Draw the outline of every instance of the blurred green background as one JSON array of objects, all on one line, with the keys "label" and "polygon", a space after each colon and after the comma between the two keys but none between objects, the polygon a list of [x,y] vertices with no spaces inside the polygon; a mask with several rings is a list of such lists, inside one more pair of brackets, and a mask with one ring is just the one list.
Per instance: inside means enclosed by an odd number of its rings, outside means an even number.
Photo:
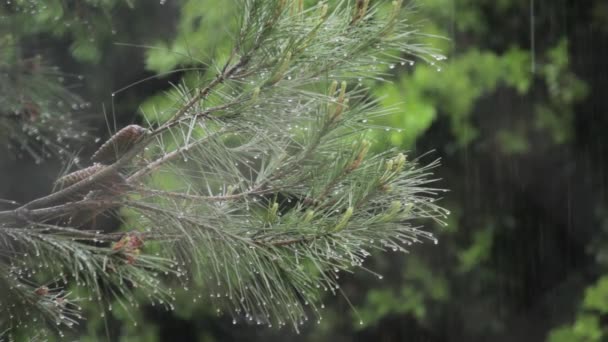
[{"label": "blurred green background", "polygon": [[[367,266],[383,275],[382,279],[364,274],[342,277],[342,288],[352,302],[355,312],[342,297],[328,297],[323,321],[308,323],[300,334],[246,324],[233,325],[231,317],[218,316],[204,300],[208,295],[203,289],[181,293],[172,312],[146,305],[127,313],[116,309],[99,318],[99,308],[91,307],[88,321],[72,333],[74,338],[90,341],[106,338],[125,341],[276,341],[286,339],[308,341],[608,341],[608,100],[608,3],[604,0],[417,0],[410,20],[426,36],[423,41],[440,49],[449,59],[433,65],[419,60],[413,65],[389,66],[390,83],[368,83],[383,106],[398,108],[395,114],[374,122],[395,129],[373,132],[377,150],[398,146],[415,156],[434,151],[425,159],[442,158],[442,165],[437,171],[440,187],[451,189],[441,203],[452,212],[448,227],[429,227],[441,239],[438,245],[417,245],[407,257],[396,253],[378,254]],[[0,20],[8,20],[0,37],[12,37],[24,57],[39,55],[67,75],[64,84],[92,104],[84,114],[92,134],[104,138],[108,135],[104,112],[119,126],[144,120],[139,113],[163,107],[167,91],[190,73],[189,68],[200,68],[231,48],[231,28],[226,23],[236,15],[234,3],[223,0],[87,0],[73,1],[49,0],[42,8],[17,0],[23,11],[2,10]],[[0,158],[0,197],[27,200],[47,192],[61,165],[54,163],[38,166],[30,159]],[[88,155],[96,148],[93,140],[82,146],[82,155]],[[147,81],[128,88],[123,87],[148,77]]]}]

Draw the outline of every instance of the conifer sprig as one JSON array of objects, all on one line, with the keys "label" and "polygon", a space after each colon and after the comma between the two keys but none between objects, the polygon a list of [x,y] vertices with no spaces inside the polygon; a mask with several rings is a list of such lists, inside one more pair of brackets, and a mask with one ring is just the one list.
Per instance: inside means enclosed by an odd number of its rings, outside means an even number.
[{"label": "conifer sprig", "polygon": [[[376,128],[367,122],[388,112],[370,99],[363,80],[381,80],[390,64],[407,63],[412,58],[435,59],[436,53],[415,43],[416,31],[408,26],[401,2],[340,1],[335,7],[322,2],[305,10],[300,1],[249,0],[242,2],[242,15],[233,51],[222,63],[211,67],[198,85],[187,83],[177,87],[175,105],[149,124],[149,134],[143,135],[109,161],[84,178],[79,178],[63,189],[13,210],[0,212],[0,219],[11,224],[0,228],[7,246],[9,265],[18,265],[18,277],[9,267],[4,275],[13,281],[34,283],[38,278],[25,275],[37,258],[22,251],[41,250],[65,276],[57,292],[80,286],[94,292],[93,301],[110,300],[133,302],[132,288],[139,287],[154,300],[169,304],[173,295],[171,285],[200,289],[222,310],[235,318],[272,326],[291,325],[296,329],[313,315],[320,319],[324,292],[339,293],[339,274],[364,269],[364,260],[378,250],[406,251],[410,244],[436,238],[415,226],[419,219],[432,219],[441,223],[447,212],[435,204],[440,191],[429,186],[432,168],[438,166],[437,160],[425,166],[395,150],[373,155],[365,133]],[[87,210],[104,209],[121,206],[127,218],[124,225],[133,231],[119,236],[88,231],[85,227],[62,227],[62,219]],[[108,175],[120,175],[121,191],[109,191],[115,187]],[[20,298],[32,288],[8,286],[11,291],[20,291]],[[33,302],[29,306],[41,311],[43,302]],[[81,189],[95,189],[96,193],[82,193]]]}]

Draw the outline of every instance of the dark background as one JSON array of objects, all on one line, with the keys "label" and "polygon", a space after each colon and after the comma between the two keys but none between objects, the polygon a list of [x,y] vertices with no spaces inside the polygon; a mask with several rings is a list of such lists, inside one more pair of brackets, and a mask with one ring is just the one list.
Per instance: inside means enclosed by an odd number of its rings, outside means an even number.
[{"label": "dark background", "polygon": [[[368,266],[386,276],[381,280],[363,274],[345,278],[342,285],[359,313],[350,309],[343,298],[331,298],[322,324],[309,323],[301,333],[242,325],[233,326],[229,317],[218,317],[203,304],[194,305],[186,293],[178,299],[177,312],[166,312],[147,307],[134,314],[139,325],[117,314],[108,319],[111,339],[207,341],[283,340],[384,341],[608,341],[608,208],[606,204],[608,149],[608,93],[608,5],[605,1],[545,0],[478,1],[468,0],[419,1],[412,21],[421,23],[421,31],[446,36],[449,40],[429,39],[427,43],[438,46],[448,57],[439,70],[420,61],[412,68],[396,68],[390,85],[373,85],[376,94],[389,95],[385,102],[404,100],[403,109],[384,123],[404,130],[406,138],[385,139],[385,149],[396,144],[417,156],[433,149],[432,157],[441,157],[440,186],[450,190],[441,203],[452,212],[448,227],[430,227],[440,238],[440,244],[415,247],[409,255],[380,254]],[[23,57],[41,54],[50,65],[57,65],[65,75],[84,75],[83,79],[67,76],[64,84],[91,104],[91,108],[75,113],[92,134],[103,139],[109,135],[103,110],[120,126],[139,121],[138,107],[180,80],[184,73],[161,76],[117,94],[112,101],[111,93],[133,82],[167,70],[193,64],[172,54],[114,44],[119,42],[175,48],[180,39],[188,39],[194,47],[207,52],[222,49],[217,34],[229,40],[226,30],[208,30],[231,9],[216,10],[229,4],[219,0],[185,1],[135,2],[131,8],[124,2],[75,1],[82,6],[64,5],[60,20],[74,23],[63,31],[46,22],[34,24],[35,29],[12,26]],[[0,159],[0,197],[22,202],[47,193],[62,164],[58,161],[48,161],[40,165],[27,155],[19,157],[6,151]],[[105,332],[101,319],[93,319],[74,334],[91,339],[104,338]],[[82,156],[89,156],[98,144],[92,138],[80,144]],[[11,16],[25,22],[27,16],[2,9]],[[84,44],[92,36],[94,43]]]}]

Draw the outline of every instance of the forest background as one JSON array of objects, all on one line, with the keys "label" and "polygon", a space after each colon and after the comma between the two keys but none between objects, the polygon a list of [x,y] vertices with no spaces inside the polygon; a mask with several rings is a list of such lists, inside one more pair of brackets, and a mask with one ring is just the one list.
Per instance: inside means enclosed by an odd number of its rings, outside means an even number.
[{"label": "forest background", "polygon": [[[429,152],[443,161],[436,171],[442,187],[450,189],[441,202],[451,213],[448,227],[430,227],[440,240],[438,245],[417,245],[408,256],[386,253],[373,258],[368,266],[384,276],[382,280],[366,274],[341,278],[342,286],[359,313],[355,313],[341,297],[328,297],[325,318],[320,324],[310,323],[298,334],[285,328],[279,330],[241,324],[234,326],[230,317],[220,316],[187,293],[179,296],[175,311],[169,312],[148,305],[130,314],[114,309],[107,318],[111,337],[132,341],[198,340],[202,341],[279,340],[478,341],[600,341],[608,339],[608,134],[608,102],[605,98],[608,85],[608,5],[605,1],[539,0],[419,0],[410,19],[428,36],[424,42],[441,50],[449,59],[435,65],[418,60],[414,65],[387,65],[390,82],[369,84],[384,107],[398,106],[398,112],[377,122],[396,129],[377,134],[376,152],[396,146],[415,156]],[[143,120],[141,113],[164,106],[164,93],[192,72],[185,69],[201,66],[192,57],[203,61],[230,48],[230,28],[224,25],[237,7],[223,0],[127,1],[110,0],[52,1],[39,11],[28,11],[28,1],[20,2],[24,12],[12,12],[0,6],[0,21],[11,16],[9,31],[0,33],[0,40],[11,39],[24,59],[39,57],[60,71],[59,81],[84,100],[78,108],[69,108],[93,135],[105,140],[108,136],[107,120],[118,127]],[[25,202],[49,192],[62,164],[46,160],[41,166],[31,154],[2,152],[0,160],[0,197]],[[102,317],[92,317],[72,333],[83,339],[96,340],[106,334]],[[97,147],[93,139],[78,147],[82,155],[90,155]],[[148,81],[124,88],[147,77]]]}]

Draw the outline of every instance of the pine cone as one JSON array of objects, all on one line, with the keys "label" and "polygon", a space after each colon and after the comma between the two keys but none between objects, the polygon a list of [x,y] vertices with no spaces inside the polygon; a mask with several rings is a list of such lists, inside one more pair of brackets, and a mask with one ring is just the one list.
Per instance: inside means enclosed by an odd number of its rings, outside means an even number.
[{"label": "pine cone", "polygon": [[97,162],[102,162],[110,164],[113,163],[128,151],[148,132],[148,130],[138,125],[129,125],[120,130],[109,139],[95,152],[91,158],[92,161]]},{"label": "pine cone", "polygon": [[[91,166],[68,174],[58,179],[55,184],[58,189],[66,188],[94,175],[102,169],[105,166],[97,163]],[[117,171],[102,178],[83,191],[83,192],[87,192],[93,189],[101,189],[111,187],[115,187],[118,185],[124,184],[125,180]]]},{"label": "pine cone", "polygon": [[125,234],[119,241],[113,244],[112,250],[116,252],[122,252],[126,259],[126,263],[130,265],[135,263],[141,251],[141,247],[145,244],[142,238],[137,232],[131,232]]},{"label": "pine cone", "polygon": [[65,188],[77,183],[82,180],[93,175],[103,168],[103,165],[97,163],[89,167],[79,170],[73,172],[63,176],[55,181],[55,185],[60,189]]},{"label": "pine cone", "polygon": [[47,286],[43,286],[36,288],[34,292],[36,293],[34,294],[41,296],[45,296],[49,294],[49,288]]}]

